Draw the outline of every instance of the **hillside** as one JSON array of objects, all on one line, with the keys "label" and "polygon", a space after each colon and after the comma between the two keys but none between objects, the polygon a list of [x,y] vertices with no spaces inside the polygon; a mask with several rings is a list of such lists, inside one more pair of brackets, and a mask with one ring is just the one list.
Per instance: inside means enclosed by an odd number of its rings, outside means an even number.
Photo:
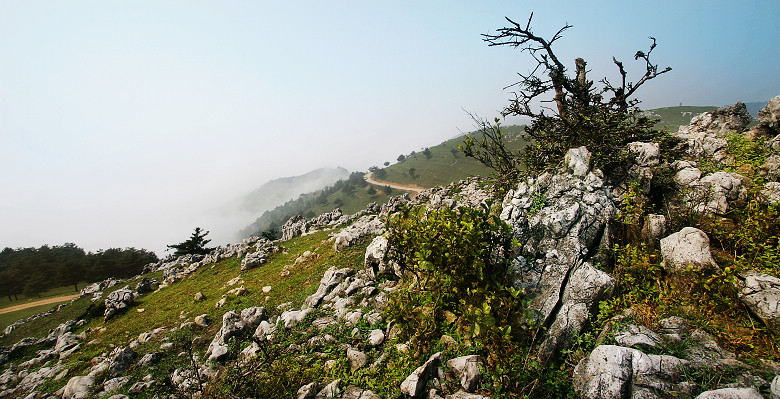
[{"label": "hillside", "polygon": [[320,190],[335,183],[340,180],[349,178],[349,171],[340,167],[338,168],[321,168],[307,173],[303,175],[279,178],[267,182],[242,198],[241,203],[241,208],[246,211],[259,212],[272,209],[283,204],[288,201],[298,198],[302,194],[309,193]]},{"label": "hillside", "polygon": [[[463,143],[463,136],[457,136],[438,145],[399,156],[400,161],[384,167],[375,166],[370,169],[375,180],[427,188],[448,184],[472,176],[491,176],[492,170],[474,159],[466,157],[456,148]],[[387,188],[382,186],[375,187],[376,194],[367,193],[368,188],[355,178],[352,183],[344,186],[344,182],[332,185],[321,191],[308,193],[264,213],[251,224],[241,231],[241,236],[247,237],[269,231],[279,232],[282,224],[291,217],[297,215],[313,216],[340,207],[347,213],[355,212],[374,201],[382,202],[390,198],[386,194]],[[714,109],[715,107],[697,107],[684,106],[659,108],[647,111],[655,118],[661,119],[657,128],[667,127],[672,131],[676,131],[679,126],[688,124],[693,115]],[[502,130],[507,138],[508,148],[519,151],[528,143],[523,138],[524,126],[503,126]],[[390,196],[395,191],[390,189]]]},{"label": "hillside", "polygon": [[[16,324],[0,337],[0,397],[26,397],[32,392],[64,398],[121,395],[132,397],[392,398],[409,397],[477,398],[552,397],[613,398],[616,392],[634,392],[649,397],[769,397],[778,393],[780,366],[780,312],[766,303],[776,303],[779,278],[780,153],[774,144],[780,139],[780,126],[768,122],[748,131],[744,108],[734,107],[712,113],[709,124],[687,126],[678,133],[678,148],[666,153],[658,143],[637,143],[632,184],[610,185],[592,164],[586,147],[570,150],[563,165],[549,174],[521,181],[505,198],[497,198],[488,180],[475,178],[423,191],[415,197],[399,196],[351,215],[335,212],[285,223],[282,239],[273,242],[255,237],[201,256],[187,256],[146,265],[144,274],[125,281],[110,280],[85,288],[77,299],[46,316]],[[702,150],[701,141],[725,144],[720,155]]]}]

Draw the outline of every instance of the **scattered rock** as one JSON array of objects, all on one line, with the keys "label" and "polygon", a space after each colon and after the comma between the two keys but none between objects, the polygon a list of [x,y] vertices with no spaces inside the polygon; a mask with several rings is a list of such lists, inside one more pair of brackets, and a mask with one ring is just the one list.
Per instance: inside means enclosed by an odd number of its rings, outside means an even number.
[{"label": "scattered rock", "polygon": [[206,314],[202,314],[197,316],[194,318],[194,323],[199,326],[202,327],[207,327],[209,324],[208,315]]},{"label": "scattered rock", "polygon": [[119,377],[113,378],[108,380],[103,383],[103,391],[106,393],[110,393],[116,391],[120,389],[129,382],[129,377]]},{"label": "scattered rock", "polygon": [[364,389],[353,386],[346,387],[346,389],[341,399],[380,399],[382,398],[372,391],[368,390],[364,390]]},{"label": "scattered rock", "polygon": [[91,374],[86,376],[76,376],[71,378],[66,385],[62,394],[63,399],[76,399],[89,398],[92,394],[94,386],[94,378]]},{"label": "scattered rock", "polygon": [[364,353],[358,350],[352,348],[348,348],[346,355],[352,371],[359,369],[366,365],[368,362],[368,356]]},{"label": "scattered rock", "polygon": [[109,378],[112,378],[120,376],[129,369],[135,359],[136,355],[135,351],[131,347],[127,347],[118,352],[118,353],[113,360],[110,365],[108,374]]},{"label": "scattered rock", "polygon": [[307,384],[300,387],[297,392],[297,399],[313,399],[321,388],[317,382],[313,382],[308,384]]},{"label": "scattered rock", "polygon": [[741,301],[777,335],[780,335],[780,279],[770,275],[753,271],[749,271],[739,276],[739,284],[740,288],[739,297]]},{"label": "scattered rock", "polygon": [[341,394],[341,391],[338,386],[342,380],[338,379],[333,381],[324,387],[315,397],[316,399],[325,398],[339,398]]},{"label": "scattered rock", "polygon": [[378,215],[366,215],[359,219],[354,223],[331,236],[331,238],[334,242],[334,250],[339,251],[352,245],[360,238],[365,236],[382,234],[385,228],[384,224]]},{"label": "scattered rock", "polygon": [[204,300],[205,298],[204,294],[202,292],[198,292],[194,295],[193,300],[197,302],[200,301]]},{"label": "scattered rock", "polygon": [[240,315],[232,311],[226,312],[223,316],[223,322],[221,327],[210,344],[206,352],[206,355],[210,361],[220,361],[224,358],[228,351],[227,342],[231,337],[240,335],[249,329],[255,327],[260,324],[261,320],[264,316],[264,308],[253,307],[242,310]]},{"label": "scattered rock", "polygon": [[428,359],[424,364],[420,366],[405,379],[400,386],[401,393],[414,397],[420,395],[423,391],[429,379],[433,377],[440,363],[441,352],[437,352]]},{"label": "scattered rock", "polygon": [[159,287],[159,285],[156,279],[143,278],[140,282],[136,285],[135,290],[138,294],[142,294],[154,291]]},{"label": "scattered rock", "polygon": [[134,300],[133,293],[129,286],[125,286],[125,287],[110,293],[104,302],[105,306],[104,317],[107,320],[119,312],[128,308],[133,304]]},{"label": "scattered rock", "polygon": [[377,346],[381,345],[384,341],[385,340],[385,336],[384,332],[380,329],[375,329],[370,332],[368,339],[368,345],[371,346]]},{"label": "scattered rock", "polygon": [[446,363],[449,368],[453,370],[460,381],[461,387],[468,392],[474,392],[479,384],[481,377],[481,373],[479,369],[481,362],[481,358],[477,355],[470,355],[451,359]]},{"label": "scattered rock", "polygon": [[304,301],[305,305],[312,308],[318,306],[322,299],[344,280],[347,276],[351,276],[354,272],[351,268],[343,268],[339,269],[335,266],[333,266],[327,270],[321,280],[318,290]]}]

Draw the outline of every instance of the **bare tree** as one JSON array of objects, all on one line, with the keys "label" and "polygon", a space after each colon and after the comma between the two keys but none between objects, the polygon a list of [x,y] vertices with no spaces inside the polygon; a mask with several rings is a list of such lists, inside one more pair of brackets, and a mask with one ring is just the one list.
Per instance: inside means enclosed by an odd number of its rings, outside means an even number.
[{"label": "bare tree", "polygon": [[[587,78],[587,62],[581,58],[574,59],[574,73],[570,74],[566,67],[553,50],[553,46],[572,25],[566,24],[548,39],[533,33],[531,25],[533,13],[524,25],[507,18],[508,26],[498,29],[494,34],[484,34],[483,39],[490,46],[511,46],[529,54],[536,64],[528,74],[518,73],[520,80],[504,89],[516,88],[509,104],[502,112],[503,116],[526,116],[532,118],[532,125],[526,128],[526,133],[533,141],[521,154],[525,168],[532,170],[544,169],[556,163],[569,148],[585,145],[594,153],[596,160],[601,166],[622,159],[614,154],[624,153],[625,143],[641,140],[651,140],[658,137],[659,132],[651,129],[655,122],[641,114],[637,106],[640,101],[633,97],[640,86],[660,75],[670,71],[669,67],[659,69],[658,65],[652,63],[650,57],[656,46],[656,39],[651,37],[651,45],[647,52],[637,51],[633,59],[644,61],[644,74],[635,82],[630,82],[623,63],[612,57],[621,78],[619,83],[614,84],[606,78],[601,79],[599,87]],[[464,148],[466,155],[472,156],[479,143],[467,139]],[[485,129],[484,122],[475,117],[481,129]]]}]

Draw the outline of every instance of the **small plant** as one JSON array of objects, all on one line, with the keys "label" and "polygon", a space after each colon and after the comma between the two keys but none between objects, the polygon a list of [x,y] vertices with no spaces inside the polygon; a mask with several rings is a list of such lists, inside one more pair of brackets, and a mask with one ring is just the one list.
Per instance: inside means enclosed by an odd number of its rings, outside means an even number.
[{"label": "small plant", "polygon": [[546,197],[543,193],[539,192],[535,192],[532,198],[532,203],[531,207],[527,213],[528,217],[532,217],[540,210],[545,206]]}]

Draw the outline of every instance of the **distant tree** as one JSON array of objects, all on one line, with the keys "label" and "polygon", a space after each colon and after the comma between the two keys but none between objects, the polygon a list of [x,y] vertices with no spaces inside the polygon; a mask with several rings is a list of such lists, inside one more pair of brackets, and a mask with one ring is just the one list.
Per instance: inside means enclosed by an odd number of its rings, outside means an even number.
[{"label": "distant tree", "polygon": [[427,147],[422,151],[422,152],[426,159],[430,159],[432,156],[431,150]]},{"label": "distant tree", "polygon": [[355,187],[351,182],[347,182],[342,189],[342,192],[347,195],[350,196],[354,195],[355,193]]},{"label": "distant tree", "polygon": [[408,170],[408,175],[414,179],[418,178],[417,177],[416,168],[412,167]]},{"label": "distant tree", "polygon": [[387,171],[384,169],[379,169],[376,171],[372,173],[373,177],[374,177],[381,180],[385,178],[387,175]]},{"label": "distant tree", "polygon": [[328,196],[327,191],[323,190],[317,196],[315,200],[315,203],[322,205],[326,205],[328,202]]},{"label": "distant tree", "polygon": [[389,196],[390,195],[392,195],[393,191],[392,187],[388,186],[390,185],[385,185],[383,188],[384,193]]},{"label": "distant tree", "polygon": [[52,248],[56,251],[57,262],[56,273],[58,279],[63,283],[67,285],[73,285],[75,292],[78,292],[78,282],[82,281],[86,281],[86,277],[88,264],[84,250],[71,243],[66,243],[61,246]]},{"label": "distant tree", "polygon": [[19,300],[17,296],[20,292],[21,285],[21,280],[18,275],[19,269],[6,269],[0,271],[0,295],[7,296],[10,303],[15,299]]},{"label": "distant tree", "polygon": [[348,182],[350,183],[356,187],[364,187],[368,184],[364,178],[364,173],[360,172],[354,172],[349,175]]},{"label": "distant tree", "polygon": [[398,162],[402,162],[406,159],[405,155],[402,154],[398,156],[397,160]]},{"label": "distant tree", "polygon": [[460,152],[461,151],[457,149],[459,148],[454,147],[450,149],[450,151],[452,154],[453,158],[457,158],[457,157]]},{"label": "distant tree", "polygon": [[412,151],[409,156],[410,157],[416,157],[417,152],[416,151]]},{"label": "distant tree", "polygon": [[378,167],[374,165],[374,166],[369,167],[368,170],[370,172],[374,172],[379,169]]},{"label": "distant tree", "polygon": [[260,235],[263,238],[273,241],[280,238],[281,236],[279,230],[273,227],[272,227],[267,230],[262,232]]},{"label": "distant tree", "polygon": [[384,162],[384,166],[386,167],[390,165],[390,162],[386,162],[388,161]]},{"label": "distant tree", "polygon": [[182,243],[169,245],[167,247],[175,250],[173,256],[180,256],[189,254],[202,255],[210,253],[215,248],[209,248],[205,246],[212,240],[204,238],[209,232],[203,232],[200,227],[196,227],[190,238]]},{"label": "distant tree", "polygon": [[372,186],[367,189],[367,194],[373,196],[377,194],[377,193],[376,189]]},{"label": "distant tree", "polygon": [[27,275],[24,283],[23,294],[28,297],[36,296],[40,298],[40,294],[48,288],[50,287],[50,281],[43,275],[39,272],[34,272],[34,273]]},{"label": "distant tree", "polygon": [[340,208],[341,206],[342,208],[344,204],[342,199],[340,198],[336,198],[334,201],[334,205],[335,205]]}]

